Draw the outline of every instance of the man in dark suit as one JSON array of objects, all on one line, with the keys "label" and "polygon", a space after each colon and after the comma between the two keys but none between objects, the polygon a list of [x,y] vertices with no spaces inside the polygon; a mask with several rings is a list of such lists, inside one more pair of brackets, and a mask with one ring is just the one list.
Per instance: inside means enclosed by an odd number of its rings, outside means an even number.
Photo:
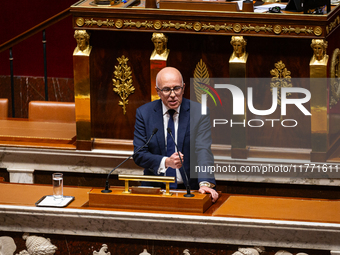
[{"label": "man in dark suit", "polygon": [[[152,135],[153,130],[158,129],[156,136],[152,138],[147,146],[134,155],[134,160],[136,164],[144,168],[144,175],[149,175],[176,176],[176,182],[172,188],[183,188],[187,185],[184,171],[186,171],[191,189],[198,189],[200,193],[211,193],[213,203],[217,200],[218,194],[214,189],[216,182],[213,174],[208,171],[200,171],[206,166],[212,166],[214,162],[213,156],[211,150],[211,139],[210,120],[209,115],[201,115],[200,104],[191,101],[183,97],[185,86],[181,74],[176,68],[170,67],[165,67],[157,74],[156,81],[156,88],[161,99],[146,104],[138,108],[136,112],[136,119],[134,135],[134,143],[135,151],[146,143],[148,138]],[[168,132],[169,126],[171,127],[172,133],[178,148],[179,153],[175,150],[175,146],[170,147],[173,141]],[[163,184],[151,182],[144,182],[143,185],[148,186],[158,186],[162,187]],[[180,155],[185,168],[183,168],[178,153]]]}]

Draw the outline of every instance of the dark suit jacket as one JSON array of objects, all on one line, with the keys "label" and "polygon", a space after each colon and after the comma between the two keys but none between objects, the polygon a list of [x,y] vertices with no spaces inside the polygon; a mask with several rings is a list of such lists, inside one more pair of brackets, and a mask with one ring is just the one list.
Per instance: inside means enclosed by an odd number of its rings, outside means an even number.
[{"label": "dark suit jacket", "polygon": [[[215,179],[213,174],[200,171],[196,172],[196,166],[209,166],[213,165],[214,161],[211,149],[211,128],[209,115],[201,116],[201,105],[184,98],[183,99],[179,115],[178,132],[177,142],[178,150],[184,154],[184,167],[189,179],[190,189],[198,189],[200,181],[207,181],[216,184]],[[155,128],[159,130],[147,146],[134,155],[134,160],[136,164],[144,168],[144,175],[156,175],[161,161],[166,154],[166,150],[164,130],[162,105],[161,100],[156,100],[139,107],[136,112],[136,119],[134,135],[134,146],[135,152],[146,143]],[[183,166],[180,170],[185,185],[187,180],[183,174]],[[154,186],[160,186],[156,183],[143,183],[143,185]]]}]

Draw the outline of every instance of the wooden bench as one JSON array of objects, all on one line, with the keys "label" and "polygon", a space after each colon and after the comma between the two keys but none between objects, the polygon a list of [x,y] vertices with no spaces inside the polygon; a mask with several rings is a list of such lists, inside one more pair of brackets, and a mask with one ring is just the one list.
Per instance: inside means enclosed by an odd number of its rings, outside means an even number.
[{"label": "wooden bench", "polygon": [[0,119],[6,119],[8,116],[8,100],[7,98],[5,99],[0,99]]},{"label": "wooden bench", "polygon": [[39,121],[58,122],[75,122],[75,103],[71,102],[66,102],[44,101],[30,101],[29,104],[29,112],[28,116],[29,120]]}]

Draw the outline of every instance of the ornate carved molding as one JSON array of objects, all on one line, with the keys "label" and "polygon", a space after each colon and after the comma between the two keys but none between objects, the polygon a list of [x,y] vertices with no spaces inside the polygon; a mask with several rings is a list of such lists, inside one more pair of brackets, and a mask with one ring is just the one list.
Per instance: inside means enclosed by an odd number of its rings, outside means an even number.
[{"label": "ornate carved molding", "polygon": [[332,106],[336,105],[340,99],[340,52],[339,48],[336,48],[333,53],[331,61],[330,78],[331,76],[331,99],[329,103],[330,108],[332,108]]},{"label": "ornate carved molding", "polygon": [[[232,34],[235,33],[255,34],[262,33],[277,35],[284,34],[301,35],[320,36],[324,33],[320,26],[287,26],[280,24],[273,25],[269,24],[221,23],[214,23],[198,21],[192,22],[187,21],[143,20],[134,20],[108,19],[104,20],[95,18],[85,19],[81,17],[77,17],[75,22],[78,27],[114,27],[120,29],[132,29],[163,30],[182,30],[200,32],[218,32],[220,33],[227,32]],[[339,15],[334,22],[327,27],[327,34],[340,23]]]},{"label": "ornate carved molding", "polygon": [[338,15],[334,20],[334,21],[329,24],[326,28],[326,31],[328,35],[334,28],[336,28],[340,23],[340,16]]}]

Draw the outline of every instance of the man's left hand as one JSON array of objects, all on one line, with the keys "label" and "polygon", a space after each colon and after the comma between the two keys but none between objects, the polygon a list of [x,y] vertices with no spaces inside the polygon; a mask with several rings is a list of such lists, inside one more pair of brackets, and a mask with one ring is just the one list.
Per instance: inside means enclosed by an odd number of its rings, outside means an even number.
[{"label": "man's left hand", "polygon": [[212,201],[213,203],[216,202],[219,196],[219,194],[213,189],[206,186],[201,186],[199,190],[200,193],[203,194],[210,193],[212,197]]}]

